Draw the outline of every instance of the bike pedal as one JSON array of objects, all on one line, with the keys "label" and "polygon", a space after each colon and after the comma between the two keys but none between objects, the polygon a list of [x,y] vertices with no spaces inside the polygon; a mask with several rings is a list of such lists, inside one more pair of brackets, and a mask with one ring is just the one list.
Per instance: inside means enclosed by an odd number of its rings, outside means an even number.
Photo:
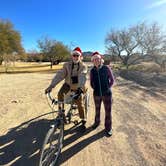
[{"label": "bike pedal", "polygon": [[78,108],[77,105],[73,105],[72,108],[73,109],[77,109]]},{"label": "bike pedal", "polygon": [[76,121],[72,122],[76,125],[80,124],[79,123],[78,120],[74,120]]},{"label": "bike pedal", "polygon": [[56,126],[53,124],[49,126],[52,128],[54,128]]}]

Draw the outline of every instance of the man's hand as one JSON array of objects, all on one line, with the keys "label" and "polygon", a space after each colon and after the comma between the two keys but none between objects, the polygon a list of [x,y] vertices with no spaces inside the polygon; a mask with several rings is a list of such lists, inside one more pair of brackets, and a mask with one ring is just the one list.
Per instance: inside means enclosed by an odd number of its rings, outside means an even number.
[{"label": "man's hand", "polygon": [[75,95],[74,99],[76,100],[80,97],[83,92],[84,91],[80,88],[78,88],[75,93]]},{"label": "man's hand", "polygon": [[45,94],[50,93],[52,91],[52,87],[50,86],[46,89],[45,90]]}]

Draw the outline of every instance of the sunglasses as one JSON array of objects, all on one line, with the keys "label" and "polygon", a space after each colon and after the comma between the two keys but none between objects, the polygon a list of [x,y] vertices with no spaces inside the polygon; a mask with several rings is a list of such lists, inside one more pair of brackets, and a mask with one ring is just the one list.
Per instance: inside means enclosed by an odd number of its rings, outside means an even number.
[{"label": "sunglasses", "polygon": [[74,54],[71,56],[75,57],[79,57],[79,55],[78,54]]}]

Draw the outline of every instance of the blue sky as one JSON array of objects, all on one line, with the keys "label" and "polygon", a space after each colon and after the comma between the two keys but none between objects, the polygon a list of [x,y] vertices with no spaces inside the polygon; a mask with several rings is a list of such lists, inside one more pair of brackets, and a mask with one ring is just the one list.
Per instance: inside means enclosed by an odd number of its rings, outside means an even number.
[{"label": "blue sky", "polygon": [[22,38],[22,43],[26,51],[38,48],[37,47],[37,40],[44,36],[47,36],[56,40],[61,41],[72,48],[76,46],[80,46],[83,51],[94,51],[96,50],[102,53],[105,53],[105,47],[104,42],[106,35],[111,28],[118,29],[127,27],[138,23],[145,20],[149,22],[157,21],[160,24],[166,27],[166,0],[108,0],[12,0],[0,0],[0,19],[9,19],[13,23],[16,30],[20,31]]}]

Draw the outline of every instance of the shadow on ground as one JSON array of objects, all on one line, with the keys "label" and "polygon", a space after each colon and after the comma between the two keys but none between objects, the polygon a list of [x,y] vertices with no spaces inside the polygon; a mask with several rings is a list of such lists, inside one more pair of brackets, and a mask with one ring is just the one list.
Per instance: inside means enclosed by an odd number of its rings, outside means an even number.
[{"label": "shadow on ground", "polygon": [[140,85],[147,87],[153,87],[166,88],[166,73],[150,73],[138,71],[131,71],[125,70],[121,70],[119,73],[120,76],[126,79],[134,82]]},{"label": "shadow on ground", "polygon": [[[126,78],[122,80],[120,78],[122,77],[117,77],[116,82],[118,87],[125,87],[123,88],[127,90],[122,90],[122,92],[126,93],[124,94],[131,96],[129,95],[133,96],[133,93],[134,93],[138,90],[140,92],[142,91],[144,95],[149,95],[157,99],[164,100],[166,99],[166,81],[164,85],[164,82],[161,87],[159,86],[152,86],[150,83],[149,85],[147,84],[141,83],[145,81],[140,78],[141,82]],[[145,96],[141,96],[145,99],[147,98]],[[131,90],[133,91],[129,91],[129,89]],[[139,78],[136,79],[139,80]],[[131,92],[132,94],[130,94]]]},{"label": "shadow on ground", "polygon": [[36,165],[33,163],[37,163],[39,157],[38,150],[41,146],[45,135],[49,127],[50,121],[49,121],[45,119],[42,119],[37,121],[33,121],[30,123],[25,123],[16,128],[12,128],[7,134],[0,137],[0,165],[5,165],[9,164],[12,166],[31,166]]},{"label": "shadow on ground", "polygon": [[[66,161],[79,152],[83,149],[85,148],[92,143],[105,136],[105,131],[103,130],[91,136],[86,138],[75,144],[66,150],[62,152],[58,162],[56,165],[57,166],[59,166]],[[77,131],[76,130],[75,134],[68,138],[69,139],[64,140],[64,146],[66,146],[71,143],[77,140],[84,135],[90,133],[92,131],[91,127],[89,127],[84,134],[81,133]]]},{"label": "shadow on ground", "polygon": [[[44,138],[52,122],[51,120],[43,119],[37,119],[40,117],[45,115],[45,114],[40,116],[23,123],[16,127],[11,129],[10,130],[6,135],[0,136],[0,165],[21,166],[37,166],[39,162],[39,149],[41,149]],[[104,131],[102,131],[94,135],[89,137],[85,139],[74,145],[62,153],[57,164],[59,165],[64,162],[83,149],[91,143],[103,137],[104,135]],[[89,127],[84,134],[78,131],[80,126],[75,126],[65,131],[65,135],[70,134],[68,133],[72,134],[70,137],[64,140],[64,146],[66,146],[73,142],[77,140],[81,137],[91,132],[93,130]]]}]

